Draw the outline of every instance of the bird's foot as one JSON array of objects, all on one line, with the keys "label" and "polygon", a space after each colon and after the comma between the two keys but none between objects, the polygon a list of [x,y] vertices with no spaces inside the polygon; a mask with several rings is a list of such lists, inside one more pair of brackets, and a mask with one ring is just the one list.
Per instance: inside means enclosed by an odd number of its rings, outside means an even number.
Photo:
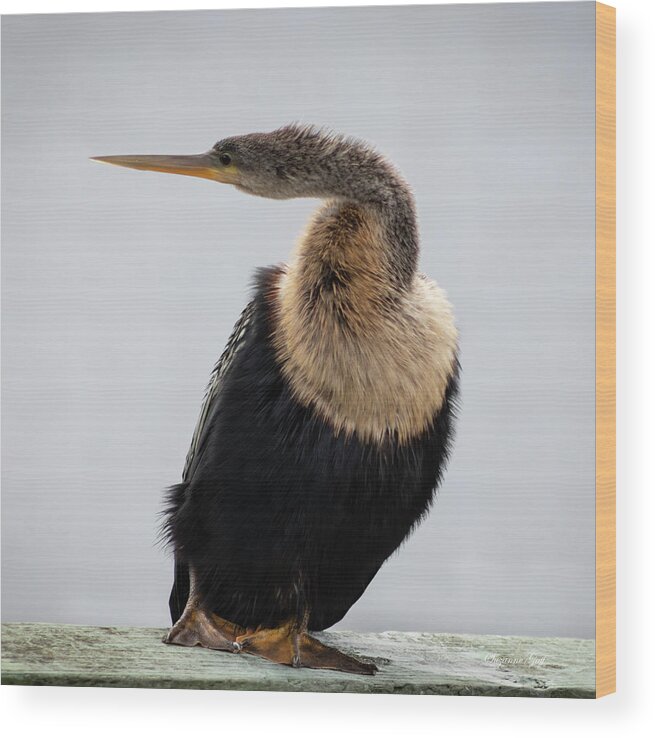
[{"label": "bird's foot", "polygon": [[237,636],[236,641],[241,650],[245,653],[257,655],[273,662],[290,666],[320,669],[328,669],[364,675],[374,675],[378,670],[374,664],[361,661],[321,642],[304,631],[300,631],[294,624],[287,623],[277,628],[269,629],[259,629],[251,633],[247,633]]},{"label": "bird's foot", "polygon": [[237,637],[246,632],[243,628],[212,613],[199,608],[186,610],[164,638],[163,643],[189,647],[200,646],[210,649],[233,652],[239,649],[235,644]]}]

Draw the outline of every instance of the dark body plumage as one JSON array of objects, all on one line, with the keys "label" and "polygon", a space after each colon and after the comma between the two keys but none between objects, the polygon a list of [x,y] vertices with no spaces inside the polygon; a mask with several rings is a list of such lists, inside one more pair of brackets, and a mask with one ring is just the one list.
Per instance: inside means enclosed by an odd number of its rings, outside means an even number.
[{"label": "dark body plumage", "polygon": [[309,611],[309,630],[322,630],[339,621],[362,594],[374,575],[427,511],[440,478],[450,445],[458,374],[453,372],[442,406],[428,431],[402,445],[389,436],[382,445],[335,433],[318,415],[295,400],[277,362],[271,338],[275,327],[275,313],[269,297],[279,270],[271,269],[260,273],[245,334],[222,374],[185,481],[172,489],[167,526],[177,554],[176,576],[170,602],[173,622],[178,619],[188,599],[188,560],[194,564],[206,606],[227,619],[246,627],[273,626]]}]

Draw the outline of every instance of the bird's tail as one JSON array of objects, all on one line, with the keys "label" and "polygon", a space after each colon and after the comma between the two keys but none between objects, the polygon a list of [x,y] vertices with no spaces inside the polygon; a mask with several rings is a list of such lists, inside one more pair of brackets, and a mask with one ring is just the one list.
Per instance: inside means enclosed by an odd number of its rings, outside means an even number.
[{"label": "bird's tail", "polygon": [[188,564],[182,559],[176,545],[175,534],[175,527],[176,517],[185,500],[188,484],[184,482],[168,488],[165,498],[165,506],[163,512],[163,521],[160,531],[161,540],[175,550],[175,557],[174,580],[169,600],[169,606],[172,622],[175,623],[180,617],[186,605],[189,596],[190,584]]},{"label": "bird's tail", "polygon": [[174,573],[174,580],[169,599],[169,607],[172,623],[175,624],[180,618],[188,600],[190,588],[189,572],[187,564],[176,557]]}]

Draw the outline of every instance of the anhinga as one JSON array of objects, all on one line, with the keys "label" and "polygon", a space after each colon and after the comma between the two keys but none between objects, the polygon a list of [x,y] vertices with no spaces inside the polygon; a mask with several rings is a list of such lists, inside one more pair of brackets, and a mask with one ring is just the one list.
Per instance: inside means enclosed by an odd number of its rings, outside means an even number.
[{"label": "anhinga", "polygon": [[183,174],[230,184],[249,194],[278,199],[307,197],[324,200],[309,224],[289,265],[260,270],[253,298],[244,311],[211,377],[180,484],[170,490],[164,530],[175,551],[175,580],[169,604],[174,625],[165,639],[167,643],[257,654],[278,663],[372,674],[376,667],[329,647],[308,633],[330,627],[345,616],[380,568],[428,511],[449,452],[458,379],[457,335],[449,302],[439,287],[416,270],[419,245],[413,197],[406,182],[391,164],[366,144],[308,126],[291,125],[269,133],[256,133],[222,139],[207,153],[191,156],[109,156],[96,159],[128,168]]}]

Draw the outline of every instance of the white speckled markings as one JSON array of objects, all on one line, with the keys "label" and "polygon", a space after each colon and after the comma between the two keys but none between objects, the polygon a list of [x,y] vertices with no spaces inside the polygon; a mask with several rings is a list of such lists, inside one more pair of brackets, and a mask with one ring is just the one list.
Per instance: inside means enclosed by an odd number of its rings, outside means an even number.
[{"label": "white speckled markings", "polygon": [[279,666],[248,655],[167,646],[160,642],[165,630],[156,628],[105,627],[30,623],[11,623],[2,625],[2,683],[18,685],[85,686],[246,690],[465,695],[591,698],[595,697],[594,640],[392,632],[376,633],[329,632],[320,634],[320,639],[348,653],[375,661],[380,670],[374,677]]}]

